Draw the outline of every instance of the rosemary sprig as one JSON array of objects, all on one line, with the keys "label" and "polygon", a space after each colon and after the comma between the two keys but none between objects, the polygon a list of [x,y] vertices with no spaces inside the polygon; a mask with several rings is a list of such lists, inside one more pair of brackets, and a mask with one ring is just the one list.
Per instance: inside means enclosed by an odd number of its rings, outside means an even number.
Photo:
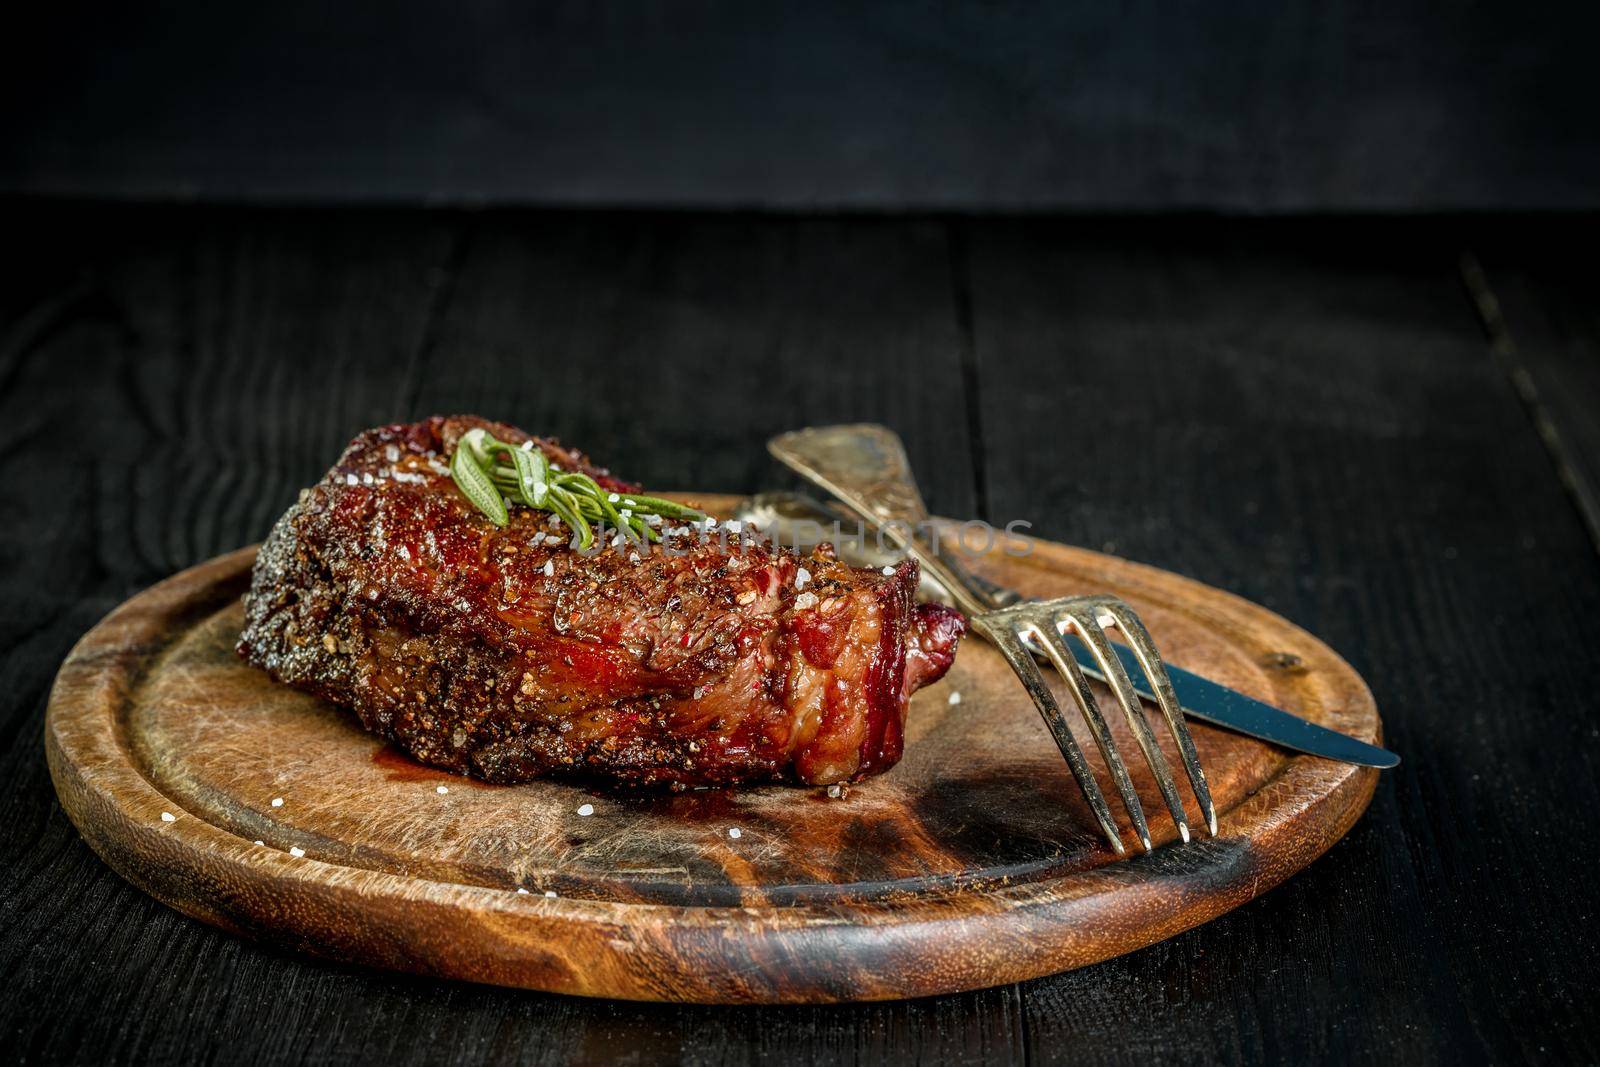
[{"label": "rosemary sprig", "polygon": [[509,523],[508,504],[525,506],[551,513],[577,534],[579,549],[588,550],[594,543],[593,525],[627,532],[635,540],[660,541],[660,535],[650,518],[702,521],[707,517],[697,510],[654,496],[609,493],[585,473],[559,470],[531,442],[521,448],[504,443],[479,427],[462,435],[450,460],[451,476],[464,495],[498,527]]}]

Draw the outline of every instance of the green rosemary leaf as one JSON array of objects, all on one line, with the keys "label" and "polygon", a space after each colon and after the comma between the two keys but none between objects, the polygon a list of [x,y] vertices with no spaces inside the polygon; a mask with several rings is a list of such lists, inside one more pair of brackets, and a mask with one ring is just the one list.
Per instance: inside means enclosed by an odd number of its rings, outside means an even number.
[{"label": "green rosemary leaf", "polygon": [[604,490],[591,478],[580,473],[572,473],[564,477],[563,485],[576,494],[581,494],[585,498],[594,502],[598,509],[602,520],[614,527],[620,527],[624,522],[618,510],[610,501],[608,493]]},{"label": "green rosemary leaf", "polygon": [[481,428],[474,428],[461,436],[450,462],[452,477],[470,501],[500,527],[509,523],[507,503],[551,512],[574,531],[580,549],[587,550],[595,543],[594,525],[617,530],[634,543],[660,540],[661,536],[648,519],[700,520],[706,517],[699,511],[661,498],[634,494],[618,494],[618,501],[592,478],[580,472],[557,471],[538,449],[524,449],[502,442]]},{"label": "green rosemary leaf", "polygon": [[578,547],[582,550],[587,550],[593,543],[592,531],[589,522],[579,513],[577,502],[565,488],[560,486],[552,486],[547,495],[547,505],[578,538]]},{"label": "green rosemary leaf", "polygon": [[465,448],[477,462],[478,466],[486,471],[492,466],[493,461],[486,446],[488,442],[499,443],[482,428],[473,428],[462,435],[458,442],[457,451]]},{"label": "green rosemary leaf", "polygon": [[700,519],[706,518],[703,512],[662,498],[636,494],[625,494],[622,498],[624,505],[630,507],[637,514],[642,513],[659,515],[663,518]]},{"label": "green rosemary leaf", "polygon": [[467,445],[465,435],[452,457],[450,466],[453,479],[458,487],[469,500],[498,526],[506,526],[509,518],[504,501],[498,489],[480,464],[473,448]]},{"label": "green rosemary leaf", "polygon": [[548,490],[548,474],[547,462],[542,453],[518,448],[509,449],[516,471],[519,494],[524,503],[533,508],[543,508]]}]

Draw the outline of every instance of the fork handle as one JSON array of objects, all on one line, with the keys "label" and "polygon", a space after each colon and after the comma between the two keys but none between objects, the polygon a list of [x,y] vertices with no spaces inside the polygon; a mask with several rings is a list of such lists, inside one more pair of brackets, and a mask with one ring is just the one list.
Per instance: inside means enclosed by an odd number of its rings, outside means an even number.
[{"label": "fork handle", "polygon": [[885,533],[898,547],[915,557],[926,571],[945,587],[958,608],[970,616],[1001,608],[1017,599],[1016,595],[976,575],[945,550],[912,475],[903,442],[891,429],[878,424],[863,423],[806,428],[780,435],[768,441],[768,452],[807,480],[828,492],[864,523]]}]

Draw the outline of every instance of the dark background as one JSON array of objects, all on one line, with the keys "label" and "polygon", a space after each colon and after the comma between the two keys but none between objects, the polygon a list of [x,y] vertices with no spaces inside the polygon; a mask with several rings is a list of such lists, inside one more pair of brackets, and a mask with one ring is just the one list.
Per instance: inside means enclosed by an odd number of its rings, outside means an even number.
[{"label": "dark background", "polygon": [[[0,1044],[25,1062],[1048,1063],[1596,1062],[1598,927],[1588,821],[1600,805],[1600,478],[1600,323],[1592,5],[1589,4],[492,5],[44,6],[8,11],[0,38],[0,969]],[[1382,776],[1370,811],[1325,857],[1278,889],[1202,928],[1097,967],[994,990],[897,1004],[744,1010],[595,1002],[383,974],[259,947],[180,917],[122,882],[85,847],[55,802],[39,741],[52,676],[74,641],[119,601],[172,572],[255,540],[360,427],[444,411],[476,411],[568,439],[651,486],[747,491],[783,483],[760,447],[770,433],[806,424],[874,418],[903,434],[932,506],[946,515],[1031,519],[1038,534],[1164,566],[1262,602],[1330,642],[1369,680],[1402,766]]]},{"label": "dark background", "polygon": [[424,3],[19,5],[9,13],[0,76],[0,189],[87,196],[828,209],[1216,209],[1256,212],[1594,208],[1600,195],[1600,137],[1591,57],[1600,22],[1597,5],[1397,0],[949,4],[890,2]]}]

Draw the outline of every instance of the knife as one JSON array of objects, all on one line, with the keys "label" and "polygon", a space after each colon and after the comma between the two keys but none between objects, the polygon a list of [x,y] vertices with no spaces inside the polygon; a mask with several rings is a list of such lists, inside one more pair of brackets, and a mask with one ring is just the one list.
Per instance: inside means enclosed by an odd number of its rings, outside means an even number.
[{"label": "knife", "polygon": [[[1169,662],[1166,666],[1173,690],[1186,716],[1303,753],[1357,765],[1383,769],[1396,767],[1401,760],[1397,754],[1319,725],[1213,681]],[[748,499],[736,511],[736,516],[790,543],[805,522],[822,529],[842,517],[834,509],[801,494],[769,492]],[[1111,642],[1137,692],[1146,700],[1154,700],[1133,650],[1124,645]],[[1089,649],[1069,633],[1067,643],[1084,674],[1102,682],[1107,681]],[[924,574],[924,594],[947,603],[950,595],[933,575]],[[860,520],[868,532],[875,532],[879,525],[873,517],[840,499],[850,518]],[[841,555],[855,555],[872,566],[884,562],[863,546],[841,546]],[[962,575],[1009,599],[1022,599],[1018,595],[968,573]]]},{"label": "knife", "polygon": [[[1401,762],[1397,754],[1321,726],[1167,662],[1167,674],[1185,715],[1294,750],[1343,762],[1382,769],[1393,768]],[[1141,697],[1154,702],[1155,697],[1141,681],[1145,677],[1132,649],[1113,641],[1111,645]],[[1106,680],[1089,650],[1069,634],[1069,646],[1084,673],[1100,681]]]}]

